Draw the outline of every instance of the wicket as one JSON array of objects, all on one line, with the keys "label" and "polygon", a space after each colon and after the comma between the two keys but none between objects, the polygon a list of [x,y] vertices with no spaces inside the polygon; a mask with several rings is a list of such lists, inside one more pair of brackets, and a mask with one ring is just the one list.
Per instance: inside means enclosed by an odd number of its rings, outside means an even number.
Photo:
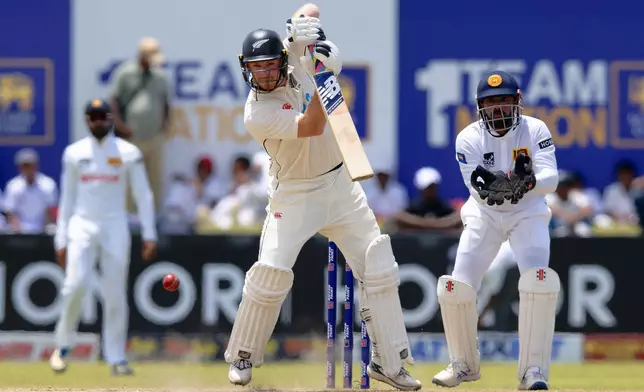
[{"label": "wicket", "polygon": [[[328,276],[327,291],[327,341],[326,364],[326,388],[335,388],[335,346],[336,332],[337,276],[339,253],[337,246],[334,242],[329,241],[328,248],[328,259],[327,272]],[[345,297],[343,331],[343,388],[352,389],[353,347],[354,349],[353,330],[354,300],[354,278],[350,266],[345,262]],[[365,323],[362,319],[361,324],[361,368],[360,389],[369,389],[370,381],[367,371],[367,367],[370,362],[370,342]]]}]

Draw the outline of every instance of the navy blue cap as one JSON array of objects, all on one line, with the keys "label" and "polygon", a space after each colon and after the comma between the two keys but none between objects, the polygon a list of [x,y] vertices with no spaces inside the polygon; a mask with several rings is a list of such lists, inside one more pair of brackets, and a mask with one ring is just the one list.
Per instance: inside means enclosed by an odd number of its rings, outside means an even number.
[{"label": "navy blue cap", "polygon": [[486,73],[480,81],[477,87],[476,99],[478,100],[489,97],[514,95],[518,94],[519,84],[513,76],[506,72],[498,70]]},{"label": "navy blue cap", "polygon": [[99,98],[97,98],[90,100],[86,105],[85,110],[85,114],[94,113],[98,112],[101,113],[110,113],[110,107],[108,103],[104,100]]}]

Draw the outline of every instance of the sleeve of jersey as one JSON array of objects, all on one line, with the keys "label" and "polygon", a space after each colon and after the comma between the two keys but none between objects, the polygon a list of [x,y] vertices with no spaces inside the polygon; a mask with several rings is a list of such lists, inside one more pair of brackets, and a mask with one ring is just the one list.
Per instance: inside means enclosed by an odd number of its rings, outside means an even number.
[{"label": "sleeve of jersey", "polygon": [[68,231],[68,224],[74,209],[77,197],[78,177],[76,173],[76,168],[75,163],[67,150],[63,153],[60,187],[60,201],[57,220],[56,231],[54,238],[54,246],[57,251],[67,246]]},{"label": "sleeve of jersey", "polygon": [[544,123],[537,130],[535,136],[536,144],[533,148],[533,169],[535,173],[536,183],[535,187],[532,191],[542,194],[549,194],[556,190],[558,183],[558,171],[555,153],[555,148],[550,131]]},{"label": "sleeve of jersey", "polygon": [[481,155],[478,148],[473,140],[468,139],[466,132],[462,132],[457,136],[456,143],[456,157],[463,179],[464,183],[472,196],[478,201],[482,201],[479,196],[477,191],[471,186],[471,176],[477,166],[481,164]]},{"label": "sleeve of jersey", "polygon": [[266,139],[296,139],[298,136],[298,122],[302,114],[298,112],[289,103],[270,102],[272,103],[257,103],[256,105],[250,104],[250,108],[244,116],[244,124],[249,133],[257,139],[261,140]]},{"label": "sleeve of jersey", "polygon": [[156,224],[154,206],[154,196],[150,187],[142,157],[139,152],[137,157],[130,167],[129,179],[133,197],[136,203],[137,211],[142,231],[142,237],[144,241],[157,241]]}]

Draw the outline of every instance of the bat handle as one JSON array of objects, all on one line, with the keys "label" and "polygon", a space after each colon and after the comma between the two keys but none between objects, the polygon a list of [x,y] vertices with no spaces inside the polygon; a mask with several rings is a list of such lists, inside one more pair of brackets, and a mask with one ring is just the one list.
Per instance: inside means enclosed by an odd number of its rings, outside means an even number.
[{"label": "bat handle", "polygon": [[314,53],[314,49],[315,45],[311,44],[307,46],[308,50],[313,62],[314,70],[314,74],[318,74],[326,71],[326,68],[322,62],[315,57]]}]

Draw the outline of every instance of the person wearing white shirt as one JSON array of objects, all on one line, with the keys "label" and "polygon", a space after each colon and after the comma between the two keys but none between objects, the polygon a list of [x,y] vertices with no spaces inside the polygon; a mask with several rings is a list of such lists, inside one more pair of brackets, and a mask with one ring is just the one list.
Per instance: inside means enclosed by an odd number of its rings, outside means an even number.
[{"label": "person wearing white shirt", "polygon": [[229,194],[222,198],[213,209],[210,216],[212,223],[218,228],[224,230],[228,230],[234,227],[245,228],[251,228],[259,226],[266,217],[265,209],[268,201],[268,194],[267,189],[256,178],[258,174],[253,172],[251,162],[248,158],[242,156],[235,159],[232,172],[233,181],[232,188]]},{"label": "person wearing white shirt", "polygon": [[484,74],[477,86],[476,98],[479,120],[470,124],[458,134],[455,144],[455,156],[470,197],[460,210],[464,228],[460,238],[453,272],[438,279],[437,291],[450,358],[448,367],[434,376],[432,382],[443,387],[454,387],[463,382],[471,382],[480,379],[480,359],[477,347],[477,295],[482,279],[504,242],[508,241],[517,261],[521,276],[518,284],[521,294],[518,331],[519,341],[518,388],[524,390],[547,389],[552,345],[557,297],[560,290],[560,281],[556,272],[549,267],[550,249],[549,223],[551,214],[544,197],[557,188],[558,176],[554,142],[546,124],[542,120],[522,114],[522,94],[516,79],[507,72],[497,70]]},{"label": "person wearing white shirt", "polygon": [[[245,37],[239,62],[244,80],[251,89],[244,108],[244,124],[248,132],[271,156],[269,200],[268,212],[261,235],[258,259],[247,272],[242,297],[224,356],[229,365],[229,382],[238,385],[246,385],[252,380],[252,367],[262,365],[267,343],[274,328],[281,307],[293,284],[293,268],[303,245],[318,232],[335,243],[346,259],[356,279],[362,282],[357,294],[373,347],[371,363],[366,368],[371,378],[405,390],[419,390],[423,385],[409,374],[404,365],[413,361],[398,291],[400,280],[390,238],[382,233],[360,184],[351,180],[332,132],[328,129],[324,106],[314,84],[312,55],[328,70],[326,82],[334,92],[342,64],[340,49],[327,39],[321,27],[317,5],[305,4],[286,23],[287,38],[283,39],[274,30],[260,29],[252,31]],[[338,94],[327,94],[331,106],[340,99]]]},{"label": "person wearing white shirt", "polygon": [[636,175],[636,170],[634,164],[628,161],[621,161],[617,163],[615,170],[617,181],[607,186],[604,192],[604,204],[606,213],[612,217],[615,222],[622,224],[635,224],[639,221],[634,200],[635,196],[632,185]]},{"label": "person wearing white shirt", "polygon": [[409,198],[406,190],[403,185],[394,179],[391,168],[382,167],[374,169],[375,177],[367,182],[363,187],[369,204],[373,211],[379,221],[386,220],[394,217],[406,208],[409,202]]},{"label": "person wearing white shirt", "polygon": [[555,236],[566,236],[575,235],[581,237],[588,237],[592,235],[592,228],[591,223],[594,213],[593,203],[589,196],[579,189],[575,188],[575,179],[573,174],[562,170],[559,173],[559,183],[556,191],[550,194],[546,195],[546,201],[552,213],[551,225]]},{"label": "person wearing white shirt", "polygon": [[176,174],[170,183],[161,211],[160,224],[160,231],[166,234],[190,234],[194,232],[197,217],[198,201],[198,191],[196,181],[192,181],[186,174]]},{"label": "person wearing white shirt", "polygon": [[220,179],[216,172],[213,160],[208,156],[202,156],[197,160],[196,171],[196,178],[195,185],[197,192],[198,206],[211,209],[227,194],[228,186],[225,182]]},{"label": "person wearing white shirt", "polygon": [[155,255],[157,237],[153,196],[147,177],[141,152],[137,147],[113,134],[112,119],[109,106],[104,100],[96,99],[88,103],[85,110],[86,123],[92,134],[68,146],[62,154],[61,198],[56,235],[54,241],[59,263],[65,266],[65,278],[61,292],[62,312],[55,329],[56,350],[50,356],[50,367],[56,372],[64,372],[67,368],[66,358],[72,347],[80,316],[82,300],[93,273],[96,260],[100,260],[101,268],[103,323],[102,346],[105,362],[110,365],[112,375],[129,375],[133,373],[127,361],[126,348],[128,325],[128,315],[127,290],[131,240],[126,202],[128,184],[133,194],[141,224],[143,244],[142,256],[147,262]]},{"label": "person wearing white shirt", "polygon": [[58,191],[55,181],[50,177],[38,171],[39,156],[35,150],[28,148],[16,152],[15,162],[19,169],[20,174],[9,181],[5,188],[4,208],[7,215],[10,228],[13,232],[25,234],[36,234],[43,233],[47,224],[54,222],[54,209],[57,203]]}]

